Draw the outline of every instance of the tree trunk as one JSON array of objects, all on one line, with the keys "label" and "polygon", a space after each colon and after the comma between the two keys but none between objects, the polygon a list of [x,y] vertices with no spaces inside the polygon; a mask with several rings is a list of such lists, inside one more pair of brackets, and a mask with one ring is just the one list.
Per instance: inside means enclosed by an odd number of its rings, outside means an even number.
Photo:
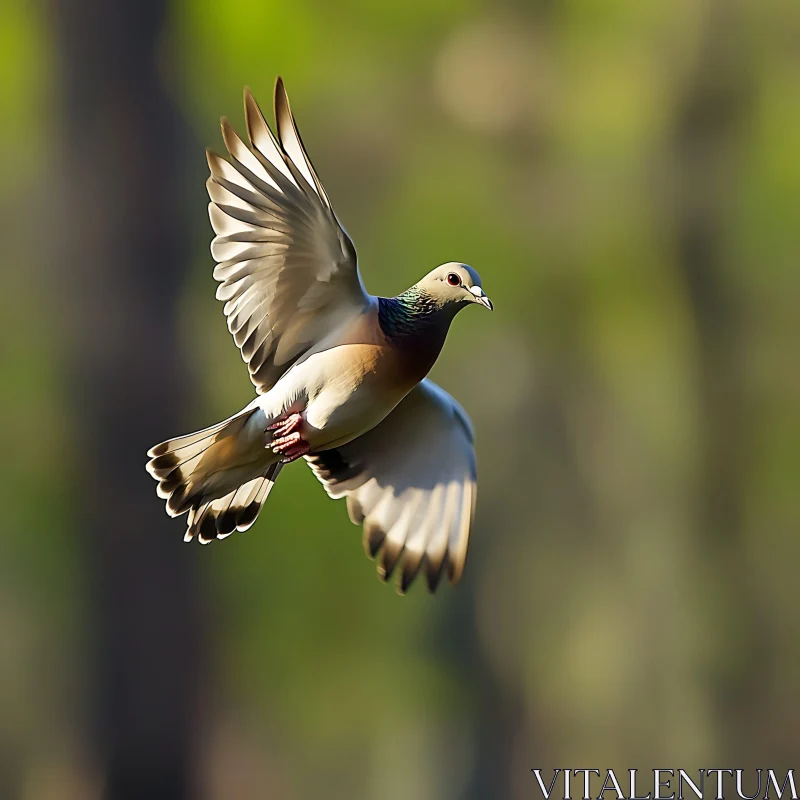
[{"label": "tree trunk", "polygon": [[698,376],[699,456],[697,510],[703,561],[713,567],[710,626],[717,638],[713,647],[718,659],[709,691],[721,736],[720,751],[744,758],[753,757],[751,732],[759,719],[759,708],[764,708],[762,688],[768,685],[766,660],[751,657],[767,647],[763,639],[767,628],[753,599],[760,594],[753,583],[743,539],[746,532],[744,506],[751,453],[752,420],[742,359],[746,338],[744,304],[730,275],[731,265],[723,249],[729,200],[735,189],[739,148],[753,99],[752,66],[741,3],[728,0],[708,0],[697,60],[678,113],[673,144],[673,161],[676,184],[674,233],[678,266],[685,284],[696,337]]},{"label": "tree trunk", "polygon": [[186,375],[176,328],[176,305],[186,269],[188,232],[182,223],[184,173],[181,156],[187,138],[156,69],[166,3],[160,0],[127,3],[98,0],[61,0],[52,4],[56,50],[60,58],[57,91],[61,127],[59,216],[62,242],[55,263],[61,275],[69,333],[69,390],[75,416],[79,465],[76,475],[91,585],[96,674],[91,676],[95,705],[94,747],[104,779],[104,796],[112,800],[184,800],[195,795],[192,779],[201,659],[199,627],[199,590],[193,552],[182,545],[180,525],[170,523],[144,467],[146,448],[185,427]]}]

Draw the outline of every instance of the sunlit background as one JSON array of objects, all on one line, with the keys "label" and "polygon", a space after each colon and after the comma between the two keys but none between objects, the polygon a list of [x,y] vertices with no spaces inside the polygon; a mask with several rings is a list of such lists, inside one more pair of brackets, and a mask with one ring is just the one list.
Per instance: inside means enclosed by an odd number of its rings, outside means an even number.
[{"label": "sunlit background", "polygon": [[[514,800],[539,796],[531,768],[795,767],[800,745],[800,219],[800,4],[795,0],[605,0],[336,2],[11,0],[0,28],[3,253],[0,532],[0,797],[4,800],[306,800]],[[375,294],[395,294],[440,262],[462,259],[480,271],[496,312],[459,315],[433,377],[462,402],[476,425],[480,483],[477,515],[464,582],[430,597],[420,585],[405,598],[379,582],[341,503],[331,502],[303,463],[285,470],[255,529],[204,549],[182,544],[183,522],[168,520],[143,465],[147,446],[230,415],[254,393],[214,296],[203,147],[222,148],[218,116],[243,129],[242,88],[249,85],[268,112],[275,75],[283,75],[308,150],[357,249],[366,285]]]}]

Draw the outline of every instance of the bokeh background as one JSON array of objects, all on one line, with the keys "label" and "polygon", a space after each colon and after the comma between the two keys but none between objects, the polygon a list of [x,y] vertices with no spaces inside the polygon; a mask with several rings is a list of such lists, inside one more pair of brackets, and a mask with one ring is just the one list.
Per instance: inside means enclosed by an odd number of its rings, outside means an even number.
[{"label": "bokeh background", "polygon": [[[2,186],[2,475],[0,498],[0,797],[15,800],[327,798],[406,800],[515,800],[539,795],[530,768],[795,767],[800,744],[800,491],[800,5],[794,0],[405,0],[396,3],[148,0],[10,0],[0,27]],[[476,423],[480,482],[478,510],[464,582],[431,598],[420,585],[405,599],[378,581],[342,503],[333,504],[302,464],[285,470],[256,528],[208,549],[182,545],[182,523],[168,520],[143,467],[146,447],[168,436],[206,426],[248,403],[253,391],[214,297],[203,147],[221,147],[220,114],[242,129],[241,88],[249,84],[267,110],[276,73],[284,76],[306,145],[355,246],[370,291],[394,295],[441,261],[463,260],[478,268],[497,311],[459,316],[433,376],[462,402]]]}]

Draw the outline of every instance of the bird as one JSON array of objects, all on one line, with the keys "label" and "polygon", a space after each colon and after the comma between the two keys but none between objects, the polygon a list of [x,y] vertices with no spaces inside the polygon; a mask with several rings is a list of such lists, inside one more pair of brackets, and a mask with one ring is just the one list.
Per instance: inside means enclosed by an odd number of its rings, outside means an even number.
[{"label": "bird", "polygon": [[281,77],[277,78],[274,95],[275,134],[248,88],[244,92],[247,144],[223,117],[220,124],[227,158],[207,149],[209,216],[215,235],[211,244],[218,300],[223,301],[227,325],[246,365],[257,396],[243,410],[209,428],[166,440],[148,450],[147,472],[158,482],[157,491],[171,517],[187,514],[185,541],[208,543],[251,528],[286,463],[303,458],[332,499],[345,497],[350,520],[362,526],[365,552],[377,562],[378,574],[385,582],[398,573],[397,589],[402,595],[422,572],[429,591],[435,592],[444,574],[454,586],[462,577],[475,506],[477,478],[473,426],[461,405],[426,376],[442,350],[451,322],[461,309],[474,305],[494,310],[476,270],[460,261],[438,266],[405,291],[392,298],[371,296],[363,286],[354,245],[339,221],[302,142]]}]

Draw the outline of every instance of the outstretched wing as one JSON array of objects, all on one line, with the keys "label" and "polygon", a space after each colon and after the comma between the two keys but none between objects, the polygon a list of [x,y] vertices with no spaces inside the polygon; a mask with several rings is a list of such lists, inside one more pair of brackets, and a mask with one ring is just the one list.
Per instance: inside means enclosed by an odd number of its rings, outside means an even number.
[{"label": "outstretched wing", "polygon": [[217,263],[213,277],[221,283],[215,296],[223,302],[228,325],[259,394],[268,391],[280,377],[306,351],[347,318],[362,311],[369,300],[359,277],[354,246],[339,222],[306,153],[293,118],[282,80],[278,78],[275,90],[275,113],[279,139],[275,138],[250,91],[245,89],[245,112],[250,145],[246,145],[223,118],[221,131],[231,160],[207,152],[211,175],[206,184],[211,201],[208,212],[216,235],[210,247]]},{"label": "outstretched wing", "polygon": [[426,378],[375,428],[344,446],[305,457],[330,496],[334,498],[346,496],[351,521],[363,524],[365,550],[373,558],[381,551],[378,572],[387,581],[398,564],[402,562],[399,590],[404,593],[424,565],[429,590],[435,591],[444,569],[453,585],[459,581],[463,571],[476,496],[476,463],[471,424],[465,412],[448,393]]}]

